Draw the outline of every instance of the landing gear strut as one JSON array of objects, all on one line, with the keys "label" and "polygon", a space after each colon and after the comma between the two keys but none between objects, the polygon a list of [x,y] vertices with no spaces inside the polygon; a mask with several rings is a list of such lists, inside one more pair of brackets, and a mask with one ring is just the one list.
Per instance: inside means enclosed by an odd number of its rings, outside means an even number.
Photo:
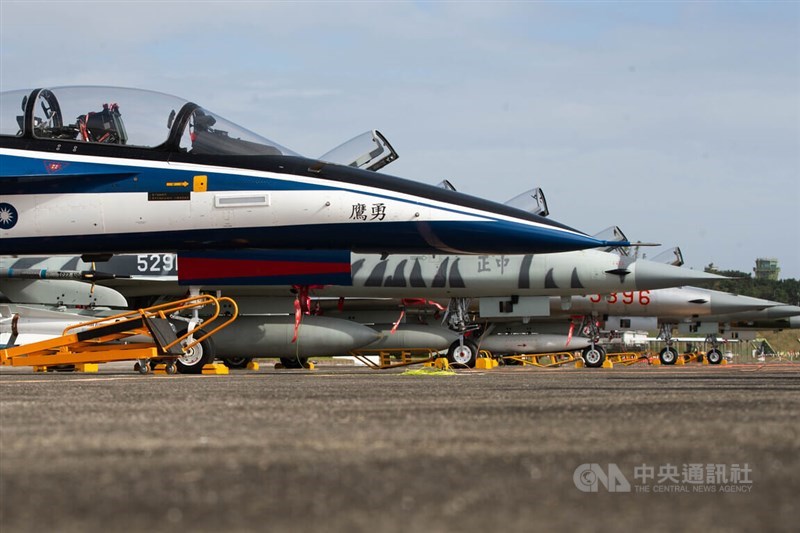
[{"label": "landing gear strut", "polygon": [[606,358],[606,351],[604,347],[598,344],[602,335],[596,317],[593,316],[584,318],[581,329],[582,333],[591,339],[591,345],[583,350],[582,355],[586,367],[593,368],[601,368]]},{"label": "landing gear strut", "polygon": [[710,343],[712,347],[705,355],[709,364],[713,364],[716,365],[721,363],[723,358],[721,350],[718,348],[719,344],[717,340],[716,335],[710,334],[706,338],[706,342]]},{"label": "landing gear strut", "polygon": [[460,333],[460,338],[452,343],[449,348],[447,354],[447,359],[450,364],[470,368],[474,368],[477,360],[479,350],[477,344],[471,340],[463,337],[465,333],[479,329],[480,326],[472,323],[469,314],[469,308],[470,300],[466,298],[451,298],[443,320],[449,328]]},{"label": "landing gear strut", "polygon": [[659,358],[662,365],[674,365],[676,362],[679,356],[677,349],[673,347],[672,334],[672,324],[662,324],[660,327],[660,331],[658,337],[664,339],[666,343],[666,347],[662,349],[659,355]]}]

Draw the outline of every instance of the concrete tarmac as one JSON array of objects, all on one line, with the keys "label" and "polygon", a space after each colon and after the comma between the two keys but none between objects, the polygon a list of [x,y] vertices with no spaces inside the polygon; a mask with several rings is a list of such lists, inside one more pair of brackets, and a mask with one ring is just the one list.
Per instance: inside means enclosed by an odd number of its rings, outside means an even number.
[{"label": "concrete tarmac", "polygon": [[800,514],[797,503],[800,478],[800,364],[614,368],[610,370],[505,368],[488,371],[460,371],[451,376],[416,376],[346,367],[321,367],[314,371],[238,370],[226,376],[141,376],[132,372],[130,362],[103,365],[99,374],[33,373],[26,369],[0,370],[0,531],[148,531],[555,531],[796,531]]}]

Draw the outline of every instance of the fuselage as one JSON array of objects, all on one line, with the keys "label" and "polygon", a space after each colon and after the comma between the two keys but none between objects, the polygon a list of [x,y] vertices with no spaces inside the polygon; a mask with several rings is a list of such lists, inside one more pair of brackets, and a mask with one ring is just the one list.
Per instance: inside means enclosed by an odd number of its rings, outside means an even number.
[{"label": "fuselage", "polygon": [[674,287],[655,290],[616,292],[604,295],[599,294],[573,297],[568,308],[564,309],[559,301],[551,300],[551,314],[556,315],[567,315],[571,314],[628,317],[636,316],[643,317],[657,317],[666,322],[676,322],[693,317],[716,315],[726,313],[767,312],[761,311],[781,303],[767,300],[695,287]]},{"label": "fuselage", "polygon": [[[631,303],[624,291],[647,290],[721,279],[716,275],[597,250],[584,250],[564,253],[513,255],[434,255],[395,254],[384,257],[378,254],[345,253],[341,263],[314,263],[319,254],[305,251],[293,251],[280,254],[281,260],[252,261],[253,266],[246,274],[258,271],[258,276],[237,277],[250,254],[236,254],[237,259],[229,261],[210,260],[196,264],[175,254],[121,254],[95,266],[97,272],[127,278],[102,280],[98,283],[114,287],[126,296],[183,294],[189,285],[208,291],[220,290],[229,296],[292,296],[292,287],[312,279],[312,295],[334,297],[388,298],[432,298],[506,296],[557,296],[619,293],[618,304]],[[67,271],[90,271],[93,266],[77,257],[43,257],[0,258],[0,274],[10,273],[9,283],[23,270],[52,272],[55,278]],[[576,306],[583,306],[584,299],[595,311],[608,312],[606,297],[597,306],[585,298],[574,300]],[[191,264],[197,277],[178,280]],[[315,284],[322,276],[330,276],[330,282]]]}]

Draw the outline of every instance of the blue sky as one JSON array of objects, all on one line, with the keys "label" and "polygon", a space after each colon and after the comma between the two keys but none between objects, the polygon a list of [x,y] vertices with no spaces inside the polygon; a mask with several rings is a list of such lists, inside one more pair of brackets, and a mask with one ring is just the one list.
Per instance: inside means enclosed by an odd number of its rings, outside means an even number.
[{"label": "blue sky", "polygon": [[778,257],[784,278],[800,276],[800,2],[76,2],[0,1],[0,89],[78,84],[133,86],[183,96],[301,153],[314,157],[362,131],[377,127],[389,138],[401,158],[383,171],[430,184],[448,178],[461,191],[502,202],[535,185],[544,188],[553,218],[591,234],[618,224],[632,239],[681,246],[688,265],[699,269],[712,262],[720,268],[751,271],[756,257]]}]

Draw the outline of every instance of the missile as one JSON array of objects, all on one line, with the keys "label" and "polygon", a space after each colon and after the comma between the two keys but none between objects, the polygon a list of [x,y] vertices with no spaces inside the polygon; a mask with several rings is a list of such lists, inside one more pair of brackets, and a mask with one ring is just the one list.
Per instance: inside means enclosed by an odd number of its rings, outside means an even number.
[{"label": "missile", "polygon": [[77,324],[93,320],[95,316],[90,316],[25,306],[13,305],[0,305],[0,346],[9,345],[20,345],[45,340],[62,335],[65,329]]},{"label": "missile", "polygon": [[128,304],[126,298],[115,289],[100,285],[95,285],[73,279],[50,279],[4,278],[0,276],[0,291],[12,302],[32,304],[77,307],[97,307],[126,308]]},{"label": "missile", "polygon": [[69,270],[28,269],[18,269],[11,268],[4,270],[0,270],[0,278],[21,279],[40,279],[77,280],[81,281],[94,282],[114,279],[119,276],[115,274],[101,272],[93,270],[85,270],[81,271]]},{"label": "missile", "polygon": [[70,313],[12,305],[1,305],[0,310],[0,333],[11,334],[27,333],[48,335],[59,335],[66,328],[76,323],[91,320],[91,317],[82,318],[78,315]]}]

